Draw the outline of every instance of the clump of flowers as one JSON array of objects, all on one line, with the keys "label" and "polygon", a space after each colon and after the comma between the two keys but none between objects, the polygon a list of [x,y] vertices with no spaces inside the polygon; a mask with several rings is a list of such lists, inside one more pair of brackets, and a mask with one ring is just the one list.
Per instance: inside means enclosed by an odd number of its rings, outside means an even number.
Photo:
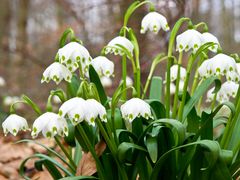
[{"label": "clump of flowers", "polygon": [[[124,24],[119,34],[106,45],[98,56],[92,59],[87,49],[77,37],[72,29],[67,29],[61,37],[59,49],[56,53],[55,61],[43,71],[42,83],[53,81],[57,84],[65,82],[67,86],[66,90],[58,88],[50,92],[46,105],[46,109],[40,109],[36,103],[26,96],[22,96],[21,102],[32,107],[38,116],[30,129],[26,119],[18,115],[14,103],[10,108],[10,114],[2,124],[6,136],[9,132],[15,136],[20,131],[30,130],[33,138],[37,138],[41,134],[47,138],[53,138],[62,152],[58,153],[53,149],[43,146],[51,154],[44,154],[38,153],[24,160],[20,166],[20,174],[26,179],[30,179],[24,173],[24,165],[30,158],[40,158],[35,164],[39,171],[44,165],[54,179],[117,179],[121,180],[134,179],[235,179],[239,174],[240,165],[237,160],[240,152],[239,135],[240,92],[239,87],[240,65],[238,56],[223,54],[218,40],[213,34],[209,33],[206,23],[193,24],[189,18],[180,18],[173,27],[168,26],[167,18],[155,11],[154,4],[150,1],[135,1],[128,9],[124,17]],[[168,52],[159,54],[153,58],[150,72],[145,84],[141,80],[141,73],[139,45],[138,39],[133,30],[128,24],[128,20],[136,10],[145,4],[149,4],[150,11],[142,20],[140,33],[144,33],[149,30],[156,34],[162,29],[170,32]],[[108,58],[108,54],[120,55],[122,59],[122,79],[111,97],[106,94],[104,87],[111,86],[114,79],[114,63]],[[167,61],[166,75],[163,83],[163,77],[153,76],[156,68],[162,61]],[[216,116],[222,107],[229,109],[231,113],[227,115]],[[52,101],[57,98],[61,106],[57,109],[52,109]],[[94,159],[93,171],[83,172],[83,169],[89,169],[88,162],[93,162]],[[133,73],[127,73],[127,61],[132,65]],[[206,93],[210,105],[202,103]],[[29,140],[23,140],[19,142],[36,142]],[[220,129],[216,136],[213,132]],[[203,26],[203,31],[198,30]],[[183,60],[188,62],[183,64]],[[183,26],[186,22],[187,26]]]}]

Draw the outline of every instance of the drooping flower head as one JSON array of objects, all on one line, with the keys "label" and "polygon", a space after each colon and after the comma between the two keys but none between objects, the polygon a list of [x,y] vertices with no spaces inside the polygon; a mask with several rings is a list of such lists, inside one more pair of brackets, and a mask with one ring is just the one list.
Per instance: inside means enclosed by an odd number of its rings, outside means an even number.
[{"label": "drooping flower head", "polygon": [[[239,85],[234,82],[230,81],[226,81],[228,82],[223,83],[220,89],[217,94],[216,100],[221,103],[227,101],[232,97],[233,98],[235,98],[239,87]],[[206,101],[209,102],[213,101],[215,94],[213,93],[214,89],[215,88],[211,88],[207,93],[207,97]]]},{"label": "drooping flower head", "polygon": [[[177,79],[178,71],[178,64],[177,66],[176,64],[172,66],[170,70],[171,74],[170,73],[170,78],[171,82],[175,81]],[[186,69],[182,67],[180,67],[180,80],[184,81],[186,77]]]},{"label": "drooping flower head", "polygon": [[95,126],[95,120],[98,116],[102,121],[106,122],[106,111],[105,109],[100,103],[93,99],[84,100],[84,99],[77,97],[75,97],[63,103],[59,110],[59,114],[61,117],[65,117],[67,115],[68,117],[71,121],[73,125],[76,125],[81,122],[85,120],[87,122],[91,125]]},{"label": "drooping flower head", "polygon": [[[170,83],[170,94],[173,95],[176,93],[176,85],[174,83]],[[179,87],[178,91],[181,92],[183,91],[184,85],[184,81],[180,80],[179,83]]]},{"label": "drooping flower head", "polygon": [[84,73],[88,71],[88,66],[92,59],[88,51],[85,47],[80,44],[76,42],[70,42],[60,49],[58,51],[59,58],[60,62],[61,63],[65,64],[70,71],[73,72],[79,67],[79,63],[81,63],[82,70]]},{"label": "drooping flower head", "polygon": [[[116,37],[109,42],[105,50],[106,55],[107,54],[112,53],[115,55],[118,55],[123,56],[125,54],[121,49],[120,45],[121,47],[122,45],[125,49],[126,48],[132,55],[134,47],[130,40],[129,40],[126,38],[121,36],[117,36],[119,37]],[[120,46],[118,46],[119,44]]]},{"label": "drooping flower head", "polygon": [[0,76],[0,87],[6,86],[5,85],[6,83],[4,78]]},{"label": "drooping flower head", "polygon": [[63,65],[61,63],[55,62],[53,63],[49,66],[46,69],[43,73],[42,80],[41,78],[41,83],[46,82],[48,83],[51,79],[57,84],[58,84],[64,79],[66,81],[70,82],[72,77],[72,73]]},{"label": "drooping flower head", "polygon": [[141,116],[146,119],[152,118],[152,115],[150,105],[145,102],[144,100],[137,98],[133,98],[127,101],[122,105],[120,109],[122,114],[122,116],[123,118],[131,123],[136,117],[140,117]]},{"label": "drooping flower head", "polygon": [[68,128],[66,120],[58,115],[58,114],[51,112],[46,112],[40,116],[34,121],[33,126],[32,132],[31,134],[33,138],[36,138],[41,131],[43,135],[43,136],[47,138],[51,138],[58,134],[59,135],[61,136],[68,135]]},{"label": "drooping flower head", "polygon": [[103,56],[99,56],[95,58],[94,58],[91,63],[91,64],[94,68],[100,77],[105,76],[109,77],[115,75],[113,74],[114,72],[114,63],[105,57]]},{"label": "drooping flower head", "polygon": [[206,32],[202,34],[203,39],[203,41],[204,39],[203,44],[211,42],[215,43],[216,44],[208,48],[210,51],[217,52],[217,50],[220,46],[218,39],[212,34],[208,32]]},{"label": "drooping flower head", "polygon": [[148,30],[149,30],[157,34],[161,28],[165,31],[168,31],[170,29],[167,22],[166,18],[162,15],[156,12],[151,12],[144,16],[144,17],[141,23],[141,31],[139,32],[144,33]]},{"label": "drooping flower head", "polygon": [[15,114],[12,114],[8,116],[2,124],[3,129],[5,136],[9,133],[7,132],[9,132],[15,136],[16,136],[19,131],[21,130],[25,131],[29,129],[28,126],[26,119],[20,116]]},{"label": "drooping flower head", "polygon": [[191,49],[194,51],[192,52],[196,52],[200,46],[204,44],[204,39],[202,35],[202,34],[197,31],[193,29],[190,29],[177,36],[176,41],[177,41],[176,50],[180,52],[185,51],[183,50],[187,51]]},{"label": "drooping flower head", "polygon": [[238,82],[240,78],[237,70],[237,66],[235,60],[231,57],[224,54],[218,54],[212,58],[209,59],[204,61],[201,65],[198,70],[200,76],[204,78],[211,77],[209,76],[215,75],[219,76],[219,75],[223,76],[225,75],[227,80],[229,81],[233,81]]},{"label": "drooping flower head", "polygon": [[112,82],[111,78],[104,76],[100,78],[101,82],[104,88],[105,87],[111,87],[112,86]]},{"label": "drooping flower head", "polygon": [[107,122],[106,108],[105,110],[104,106],[94,99],[87,99],[86,102],[86,106],[85,119],[89,124],[95,126],[95,120],[98,116],[101,119],[101,121],[106,122]]}]

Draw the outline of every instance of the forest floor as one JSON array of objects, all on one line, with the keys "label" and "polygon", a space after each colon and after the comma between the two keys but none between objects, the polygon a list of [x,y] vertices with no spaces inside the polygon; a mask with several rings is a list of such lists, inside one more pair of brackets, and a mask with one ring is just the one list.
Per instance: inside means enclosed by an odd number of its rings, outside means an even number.
[{"label": "forest floor", "polygon": [[[0,180],[16,180],[23,179],[19,174],[19,168],[22,161],[26,158],[32,155],[37,152],[43,153],[47,153],[46,150],[38,145],[31,143],[21,143],[15,144],[16,141],[20,140],[19,137],[8,136],[4,137],[1,133],[0,136]],[[32,179],[37,179],[41,180],[52,179],[50,175],[47,171],[36,171],[34,167],[34,160],[29,160],[25,166],[25,174]],[[49,147],[54,147],[54,141],[42,138],[35,140]],[[25,138],[24,136],[23,139]]]}]

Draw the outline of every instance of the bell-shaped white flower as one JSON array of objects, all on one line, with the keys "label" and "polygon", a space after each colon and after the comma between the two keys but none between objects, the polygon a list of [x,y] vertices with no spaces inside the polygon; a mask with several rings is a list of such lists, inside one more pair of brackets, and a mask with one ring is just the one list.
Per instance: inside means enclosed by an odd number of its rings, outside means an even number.
[{"label": "bell-shaped white flower", "polygon": [[81,98],[77,97],[73,98],[72,98],[62,104],[59,110],[59,113],[58,113],[61,117],[65,117],[67,115],[68,117],[74,125],[75,125],[81,122],[85,119],[85,113],[87,108],[85,100]]},{"label": "bell-shaped white flower", "polygon": [[51,112],[46,112],[40,116],[34,121],[33,126],[32,132],[31,134],[33,138],[37,137],[40,132],[42,131],[43,136],[49,138],[51,138],[58,134],[58,135],[63,136],[64,136],[64,133],[67,137],[68,133],[68,126],[66,120],[58,115],[58,114]]},{"label": "bell-shaped white flower", "polygon": [[86,102],[86,106],[89,108],[86,108],[85,116],[85,120],[91,125],[95,126],[95,119],[98,117],[102,120],[100,121],[107,122],[107,118],[106,109],[105,110],[104,106],[94,99],[87,99]]},{"label": "bell-shaped white flower", "polygon": [[101,82],[104,88],[105,87],[108,88],[106,87],[111,87],[112,86],[112,82],[111,78],[104,76],[100,78]]},{"label": "bell-shaped white flower", "polygon": [[[178,71],[178,64],[177,66],[176,64],[172,66],[170,70],[171,74],[170,72],[170,78],[171,82],[175,81],[177,79]],[[180,67],[180,80],[184,81],[186,77],[186,69],[182,67]]]},{"label": "bell-shaped white flower", "polygon": [[183,50],[187,51],[191,49],[194,51],[192,52],[196,52],[200,46],[204,43],[204,38],[203,40],[202,34],[195,30],[191,29],[188,30],[177,36],[176,41],[177,41],[176,50],[180,52],[184,51]]},{"label": "bell-shaped white flower", "polygon": [[[216,100],[221,103],[227,101],[232,97],[233,98],[235,98],[239,87],[239,85],[234,82],[230,81],[226,81],[228,82],[223,83],[220,89],[217,94]],[[213,101],[215,94],[213,93],[214,89],[213,87],[212,89],[210,89],[207,93],[207,100],[205,101],[209,102]]]},{"label": "bell-shaped white flower", "polygon": [[133,81],[128,75],[126,78],[126,86],[129,87],[133,85]]},{"label": "bell-shaped white flower", "polygon": [[4,78],[0,76],[0,87],[6,86],[5,85],[6,83]]},{"label": "bell-shaped white flower", "polygon": [[42,78],[41,83],[46,82],[48,83],[51,79],[57,84],[59,84],[63,79],[69,82],[70,82],[72,77],[72,73],[63,65],[61,63],[55,62],[53,63],[49,66],[46,69],[43,73],[43,74]]},{"label": "bell-shaped white flower", "polygon": [[206,32],[202,34],[203,40],[204,40],[203,44],[211,42],[215,43],[216,44],[208,48],[210,50],[214,52],[217,52],[218,47],[220,47],[220,45],[218,39],[212,34],[208,32]]},{"label": "bell-shaped white flower", "polygon": [[141,23],[141,29],[140,33],[144,33],[148,30],[149,30],[157,34],[161,28],[165,31],[168,31],[170,29],[167,22],[166,18],[162,15],[156,12],[151,12],[149,13],[145,16],[144,17]]},{"label": "bell-shaped white flower", "polygon": [[103,56],[99,56],[95,58],[91,61],[91,64],[94,68],[100,77],[105,76],[109,77],[112,76],[113,76],[114,70],[114,63],[105,57]]},{"label": "bell-shaped white flower", "polygon": [[212,58],[209,59],[204,61],[201,65],[198,70],[199,74],[201,77],[206,78],[210,76],[215,75],[219,76],[219,75],[223,76],[225,75],[228,81],[239,81],[239,75],[237,70],[237,66],[235,60],[231,57],[224,54],[218,54]]},{"label": "bell-shaped white flower", "polygon": [[[174,83],[170,83],[170,94],[173,95],[175,94],[176,90],[176,85]],[[184,82],[185,81],[181,80],[179,82],[179,87],[178,91],[181,92],[183,91],[184,86]]]},{"label": "bell-shaped white flower", "polygon": [[15,114],[12,114],[10,115],[6,118],[2,124],[3,129],[5,136],[9,133],[7,132],[9,132],[15,136],[16,136],[19,131],[21,130],[25,131],[29,129],[28,126],[26,119],[20,116]]},{"label": "bell-shaped white flower", "polygon": [[140,117],[141,116],[145,118],[146,119],[152,118],[152,115],[150,105],[145,102],[144,100],[137,98],[133,98],[127,101],[122,105],[120,109],[122,114],[122,117],[126,120],[127,120],[131,123],[136,117]]},{"label": "bell-shaped white flower", "polygon": [[58,50],[58,54],[59,56],[60,62],[65,64],[71,72],[73,72],[79,67],[79,63],[81,63],[81,66],[84,73],[88,71],[88,66],[92,59],[88,51],[85,47],[80,44],[76,42],[70,42],[63,47]]},{"label": "bell-shaped white flower", "polygon": [[125,54],[121,47],[119,46],[122,46],[128,50],[132,55],[134,47],[134,46],[131,42],[131,41],[124,37],[120,36],[116,37],[109,42],[105,50],[106,55],[107,54],[110,53],[114,53],[112,54],[123,56]]}]

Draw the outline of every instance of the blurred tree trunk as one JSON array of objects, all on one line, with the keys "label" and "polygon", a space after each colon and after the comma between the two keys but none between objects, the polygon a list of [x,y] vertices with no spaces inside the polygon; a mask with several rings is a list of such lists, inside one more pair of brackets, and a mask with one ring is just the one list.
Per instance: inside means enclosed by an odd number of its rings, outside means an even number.
[{"label": "blurred tree trunk", "polygon": [[0,4],[0,52],[1,60],[2,58],[4,64],[7,63],[8,57],[8,53],[4,53],[6,52],[5,50],[9,44],[9,38],[8,38],[10,34],[10,22],[11,16],[10,5],[10,1],[8,0],[2,0]]}]

